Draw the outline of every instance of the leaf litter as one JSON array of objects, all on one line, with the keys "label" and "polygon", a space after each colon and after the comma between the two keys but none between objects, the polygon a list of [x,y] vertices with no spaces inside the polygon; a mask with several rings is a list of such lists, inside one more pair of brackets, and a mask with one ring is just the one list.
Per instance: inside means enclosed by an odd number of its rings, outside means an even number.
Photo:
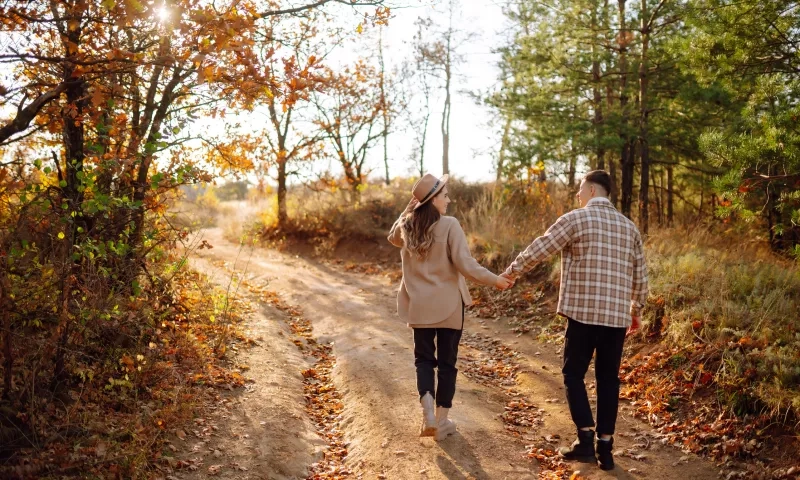
[{"label": "leaf litter", "polygon": [[[521,369],[518,362],[519,354],[498,340],[479,334],[464,333],[461,342],[476,353],[467,352],[459,359],[461,371],[469,378],[485,386],[497,389],[506,397],[506,404],[500,418],[504,424],[506,432],[521,440],[528,440],[536,430],[544,424],[543,410],[525,398],[523,393],[517,388],[517,376]],[[582,477],[572,467],[562,460],[552,445],[558,436],[541,436],[534,444],[525,445],[527,457],[536,460],[540,467],[539,478],[545,480],[576,480]]]}]

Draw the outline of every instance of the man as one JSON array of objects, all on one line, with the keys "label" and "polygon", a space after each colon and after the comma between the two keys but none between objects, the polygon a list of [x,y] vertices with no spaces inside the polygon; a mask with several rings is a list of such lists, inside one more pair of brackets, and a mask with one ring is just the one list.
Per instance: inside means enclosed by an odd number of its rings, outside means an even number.
[{"label": "man", "polygon": [[[559,452],[565,459],[599,463],[600,469],[609,470],[614,468],[612,451],[619,396],[619,371],[626,329],[631,333],[639,328],[641,310],[647,298],[647,275],[641,235],[634,223],[617,211],[607,197],[611,188],[611,177],[606,171],[597,170],[588,173],[582,181],[577,197],[581,207],[562,216],[516,258],[502,275],[513,280],[556,253],[562,252],[558,314],[568,319],[564,351],[563,376],[570,413],[578,431],[578,438],[571,447],[562,447]],[[593,353],[596,353],[595,364],[597,387],[597,446],[595,450],[595,425],[584,382]]]}]

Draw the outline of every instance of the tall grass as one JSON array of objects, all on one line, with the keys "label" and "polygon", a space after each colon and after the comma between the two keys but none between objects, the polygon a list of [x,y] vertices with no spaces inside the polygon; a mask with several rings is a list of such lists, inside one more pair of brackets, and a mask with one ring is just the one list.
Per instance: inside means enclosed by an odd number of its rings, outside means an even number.
[{"label": "tall grass", "polygon": [[[492,188],[484,188],[464,209],[460,204],[454,213],[461,221],[467,234],[473,254],[488,266],[496,268],[504,268],[534,239],[545,231],[547,227],[569,208],[570,203],[564,193],[552,185],[542,184],[506,186],[504,190]],[[459,191],[454,188],[457,197]]]},{"label": "tall grass", "polygon": [[[499,268],[509,262],[569,206],[566,195],[553,185],[541,184],[523,184],[494,189],[492,185],[471,184],[452,179],[448,185],[452,201],[448,214],[459,219],[467,235],[474,255],[487,266]],[[387,186],[381,183],[371,183],[364,186],[358,202],[352,202],[349,192],[338,190],[317,190],[301,187],[292,190],[286,202],[290,224],[278,229],[275,204],[260,212],[254,227],[265,238],[275,243],[289,236],[315,242],[318,252],[331,251],[342,239],[383,240],[388,230],[409,202],[413,179],[400,179]]]},{"label": "tall grass", "polygon": [[762,243],[750,242],[741,233],[708,229],[695,231],[667,230],[658,232],[648,240],[647,249],[652,307],[646,311],[648,324],[662,324],[667,343],[677,345],[701,342],[717,346],[720,352],[720,364],[715,377],[717,384],[728,391],[730,399],[748,399],[750,406],[731,405],[738,409],[767,409],[774,415],[789,413],[800,419],[800,285],[800,270],[795,263],[776,257]]},{"label": "tall grass", "polygon": [[278,226],[276,204],[274,200],[258,213],[255,220],[249,228],[249,234],[254,234],[270,245],[279,247],[290,243],[305,242],[313,246],[316,254],[329,256],[343,240],[365,241],[384,240],[390,227],[405,207],[410,198],[411,180],[398,180],[388,186],[381,183],[363,184],[358,201],[353,202],[351,192],[338,189],[315,189],[301,186],[291,189],[287,198],[287,213],[290,220],[284,225]]}]

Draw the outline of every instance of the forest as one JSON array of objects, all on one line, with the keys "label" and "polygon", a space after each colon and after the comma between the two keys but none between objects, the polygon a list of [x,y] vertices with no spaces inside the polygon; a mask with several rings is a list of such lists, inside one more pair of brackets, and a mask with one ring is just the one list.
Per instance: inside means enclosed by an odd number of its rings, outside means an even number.
[{"label": "forest", "polygon": [[[452,206],[477,261],[498,274],[559,216],[579,206],[575,197],[585,172],[606,169],[612,177],[611,203],[636,224],[644,239],[651,286],[640,333],[628,339],[620,377],[633,433],[620,439],[623,470],[632,477],[667,478],[684,468],[687,478],[797,478],[800,433],[800,3],[787,0],[516,0],[473,3],[469,0],[0,0],[0,478],[426,478],[600,478],[556,459],[550,430],[561,393],[540,377],[559,371],[564,324],[555,314],[560,269],[557,257],[534,268],[506,292],[470,284],[474,299],[465,328],[464,386],[502,398],[491,427],[465,424],[460,446],[435,454],[402,429],[403,409],[385,430],[364,419],[405,391],[371,387],[358,375],[401,375],[372,365],[358,347],[371,344],[408,357],[405,325],[396,326],[394,296],[401,277],[399,253],[385,239],[408,202],[414,182],[425,173],[449,174]],[[259,454],[212,442],[237,419],[249,424],[259,413],[261,419],[233,436],[256,441]],[[463,12],[483,14],[503,27],[489,35]],[[498,466],[507,455],[520,470],[512,474]],[[475,83],[483,67],[493,75],[489,82]],[[360,313],[348,309],[350,301],[364,303]],[[383,351],[380,363],[400,360]],[[194,450],[187,437],[205,442]]]}]

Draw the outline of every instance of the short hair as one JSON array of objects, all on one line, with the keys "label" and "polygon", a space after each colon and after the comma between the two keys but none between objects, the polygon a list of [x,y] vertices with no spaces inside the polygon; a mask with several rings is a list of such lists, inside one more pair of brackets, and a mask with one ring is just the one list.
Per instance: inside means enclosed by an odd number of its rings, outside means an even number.
[{"label": "short hair", "polygon": [[593,183],[602,187],[603,187],[607,195],[610,195],[611,191],[611,187],[612,183],[610,174],[604,170],[595,170],[591,171],[584,176],[584,181]]}]

